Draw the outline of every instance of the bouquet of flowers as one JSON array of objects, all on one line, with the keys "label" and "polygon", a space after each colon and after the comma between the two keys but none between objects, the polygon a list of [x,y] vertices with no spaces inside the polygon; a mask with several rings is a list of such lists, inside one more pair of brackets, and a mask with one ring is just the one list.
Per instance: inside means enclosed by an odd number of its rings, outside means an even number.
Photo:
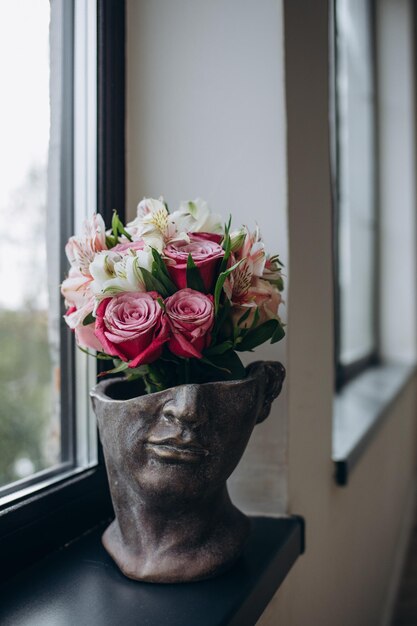
[{"label": "bouquet of flowers", "polygon": [[125,226],[114,211],[111,230],[106,230],[102,217],[97,214],[85,222],[83,236],[71,236],[66,246],[66,252],[71,268],[61,287],[66,307],[65,321],[74,332],[79,348],[99,359],[114,361],[114,367],[105,374],[124,373],[130,380],[141,379],[147,393],[186,383],[245,378],[245,369],[237,353],[251,350],[269,340],[274,344],[285,336],[278,312],[283,286],[282,265],[277,255],[267,255],[258,228],[252,234],[245,226],[235,231],[231,231],[231,219],[224,227],[219,216],[211,213],[206,202],[199,199],[181,204],[178,210],[171,213],[163,199],[145,198],[138,206],[136,218]]}]

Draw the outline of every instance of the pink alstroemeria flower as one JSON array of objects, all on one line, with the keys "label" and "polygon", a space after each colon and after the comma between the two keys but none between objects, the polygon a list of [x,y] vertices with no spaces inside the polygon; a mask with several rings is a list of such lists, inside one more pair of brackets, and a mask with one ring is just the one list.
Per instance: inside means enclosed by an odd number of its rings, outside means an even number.
[{"label": "pink alstroemeria flower", "polygon": [[65,251],[68,259],[72,267],[79,271],[79,273],[85,276],[90,276],[89,266],[98,251],[107,250],[105,226],[103,219],[100,214],[94,214],[92,218],[84,222],[84,230],[82,236],[71,236],[65,247]]},{"label": "pink alstroemeria flower", "polygon": [[248,268],[252,275],[255,276],[262,277],[264,270],[266,259],[265,245],[261,238],[258,226],[252,234],[245,225],[242,230],[245,234],[243,241],[242,246],[235,251],[234,254],[235,261],[239,261],[245,259],[247,262]]}]

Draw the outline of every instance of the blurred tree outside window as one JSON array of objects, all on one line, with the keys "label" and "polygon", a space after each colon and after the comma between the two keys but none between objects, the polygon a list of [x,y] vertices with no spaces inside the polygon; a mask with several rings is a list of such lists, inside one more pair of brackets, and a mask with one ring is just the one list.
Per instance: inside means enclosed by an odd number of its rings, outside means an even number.
[{"label": "blurred tree outside window", "polygon": [[57,465],[62,461],[61,448],[59,301],[59,265],[60,251],[59,214],[53,218],[49,215],[53,207],[48,207],[48,156],[50,152],[51,105],[50,82],[50,33],[51,5],[49,0],[14,0],[0,3],[0,76],[3,89],[0,101],[0,248],[0,344],[1,348],[0,371],[0,487]]}]

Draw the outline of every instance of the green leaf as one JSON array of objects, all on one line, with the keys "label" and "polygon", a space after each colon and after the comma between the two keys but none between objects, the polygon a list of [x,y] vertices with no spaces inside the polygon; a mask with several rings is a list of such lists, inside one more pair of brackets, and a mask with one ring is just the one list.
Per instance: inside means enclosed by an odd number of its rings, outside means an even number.
[{"label": "green leaf", "polygon": [[233,328],[233,344],[234,346],[237,342],[237,340],[241,333],[245,333],[246,329],[239,329],[239,327],[235,326]]},{"label": "green leaf", "polygon": [[114,209],[112,219],[112,229],[113,235],[117,240],[118,236],[118,222],[120,221],[117,213]]},{"label": "green leaf", "polygon": [[[110,370],[105,371],[98,375],[99,377],[110,374],[115,374],[123,372],[129,368],[128,363],[124,362],[122,362],[117,366]],[[116,360],[113,361],[116,362]]]},{"label": "green leaf", "polygon": [[118,241],[117,237],[112,236],[110,235],[106,235],[106,244],[107,248],[111,249],[112,248],[116,245],[117,245]]},{"label": "green leaf", "polygon": [[220,273],[216,282],[214,293],[214,297],[215,313],[216,315],[219,306],[221,293],[224,283],[229,274],[233,271],[241,264],[242,260],[240,260],[228,269]]},{"label": "green leaf", "polygon": [[162,257],[156,249],[151,248],[153,258],[152,271],[153,276],[159,280],[164,286],[167,292],[171,295],[177,291],[177,287],[176,286],[171,279],[169,273],[165,264]]},{"label": "green leaf", "polygon": [[164,302],[162,298],[158,297],[157,300],[158,303],[164,312],[166,309],[166,307]]},{"label": "green leaf", "polygon": [[168,297],[169,294],[164,286],[160,280],[159,280],[150,272],[146,269],[141,267],[140,268],[145,285],[147,291],[156,291],[164,298]]},{"label": "green leaf", "polygon": [[243,338],[240,343],[237,344],[235,349],[239,351],[249,351],[262,344],[272,337],[277,329],[278,322],[275,318],[267,321],[255,328],[250,330]]},{"label": "green leaf", "polygon": [[152,390],[152,392],[157,391],[164,389],[164,385],[163,378],[161,381],[161,373],[157,363],[156,362],[148,365],[148,372],[146,380]]},{"label": "green leaf", "polygon": [[239,326],[245,322],[248,318],[251,312],[252,308],[250,306],[246,311],[239,319],[237,323],[238,327]]},{"label": "green leaf", "polygon": [[163,272],[167,272],[166,267],[160,254],[156,248],[151,247],[151,251],[154,262],[155,267],[159,269]]},{"label": "green leaf", "polygon": [[271,344],[275,343],[279,341],[284,338],[285,334],[285,331],[283,327],[279,321],[277,321],[277,325],[276,329],[273,334],[271,340]]},{"label": "green leaf", "polygon": [[219,355],[223,354],[229,350],[233,347],[233,343],[228,340],[224,342],[215,346],[210,347],[203,352],[207,356],[212,356]]},{"label": "green leaf", "polygon": [[124,227],[120,221],[120,223],[121,227],[119,228],[120,232],[120,234],[124,235],[131,243],[133,241],[132,236],[128,233]]},{"label": "green leaf", "polygon": [[199,270],[195,264],[190,253],[189,253],[187,261],[186,275],[187,287],[203,293],[207,292]]},{"label": "green leaf", "polygon": [[203,358],[202,361],[207,364],[221,371],[225,374],[227,374],[226,379],[229,380],[235,380],[245,378],[246,374],[246,370],[239,357],[234,350],[230,350],[220,355],[214,355],[210,357],[210,359]]},{"label": "green leaf", "polygon": [[147,375],[148,371],[148,366],[146,365],[141,365],[141,366],[134,368],[130,368],[128,373],[126,373],[126,378],[130,381],[132,381]]},{"label": "green leaf", "polygon": [[225,253],[221,262],[220,267],[220,274],[226,270],[228,261],[231,253],[232,244],[230,236],[231,216],[229,216],[229,222],[225,226],[225,233],[222,244]]},{"label": "green leaf", "polygon": [[92,313],[89,313],[84,319],[82,323],[83,326],[85,326],[95,323],[96,319],[93,315]]},{"label": "green leaf", "polygon": [[126,231],[124,226],[118,215],[116,210],[114,210],[112,220],[112,230],[113,234],[116,238],[117,239],[119,235],[123,235],[130,241],[132,241],[132,238],[130,234]]},{"label": "green leaf", "polygon": [[166,291],[169,296],[178,291],[178,289],[175,284],[171,281],[171,279],[166,277],[166,276],[160,274],[155,277],[163,284],[163,285]]},{"label": "green leaf", "polygon": [[250,330],[255,329],[253,328],[257,327],[260,316],[259,308],[257,306],[256,308],[253,320],[251,325]]},{"label": "green leaf", "polygon": [[231,214],[229,214],[229,218],[227,224],[225,224],[225,232],[226,234],[230,234],[230,233],[232,218]]},{"label": "green leaf", "polygon": [[231,307],[229,300],[226,300],[223,305],[219,308],[220,312],[218,312],[212,333],[212,340],[214,344],[218,333],[225,322],[229,314]]},{"label": "green leaf", "polygon": [[231,374],[230,370],[220,365],[215,364],[213,361],[205,357],[200,358],[200,362],[212,367],[225,373],[226,374]]},{"label": "green leaf", "polygon": [[97,352],[99,353],[92,353],[90,352],[86,349],[80,346],[77,346],[80,351],[90,356],[99,360],[113,360],[113,357],[110,356],[103,353]]}]

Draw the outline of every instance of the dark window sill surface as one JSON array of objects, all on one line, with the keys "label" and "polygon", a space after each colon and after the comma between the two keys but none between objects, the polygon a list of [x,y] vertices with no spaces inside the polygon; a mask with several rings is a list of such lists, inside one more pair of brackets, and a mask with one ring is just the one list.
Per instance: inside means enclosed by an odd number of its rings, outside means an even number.
[{"label": "dark window sill surface", "polygon": [[364,452],[383,421],[393,403],[417,369],[415,365],[391,363],[370,368],[343,388],[337,395],[335,399],[333,415],[333,445],[332,456],[335,466],[335,480],[340,485],[346,485],[353,468]]},{"label": "dark window sill surface", "polygon": [[217,626],[224,625],[247,626],[255,624],[303,549],[303,523],[300,517],[267,518],[251,517],[252,531],[245,551],[233,568],[219,577],[202,582],[172,585],[149,584],[131,581],[121,574],[101,545],[100,539],[103,528],[98,528],[11,579],[0,588],[0,623],[15,626],[32,626],[36,624],[44,626],[121,626],[164,626]]}]

